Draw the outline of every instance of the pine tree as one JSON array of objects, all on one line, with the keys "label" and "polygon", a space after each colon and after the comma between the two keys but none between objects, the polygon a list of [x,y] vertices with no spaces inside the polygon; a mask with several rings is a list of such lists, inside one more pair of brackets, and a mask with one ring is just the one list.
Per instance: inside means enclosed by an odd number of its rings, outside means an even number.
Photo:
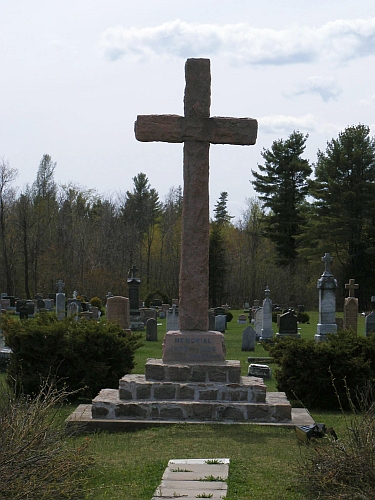
[{"label": "pine tree", "polygon": [[266,234],[275,244],[278,255],[279,263],[283,265],[291,264],[296,260],[298,243],[297,238],[303,223],[302,209],[308,190],[308,178],[312,171],[307,159],[300,158],[306,148],[305,144],[308,137],[295,130],[285,141],[281,139],[274,141],[270,150],[263,149],[261,154],[265,161],[264,165],[257,165],[261,173],[251,170],[255,179],[252,183],[259,196],[264,208],[270,209],[266,219],[267,225]]}]

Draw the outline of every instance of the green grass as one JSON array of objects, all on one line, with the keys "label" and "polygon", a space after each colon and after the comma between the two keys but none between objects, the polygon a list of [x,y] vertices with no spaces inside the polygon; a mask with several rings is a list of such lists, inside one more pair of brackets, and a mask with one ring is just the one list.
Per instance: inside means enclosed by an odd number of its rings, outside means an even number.
[{"label": "green grass", "polygon": [[[227,500],[305,500],[309,499],[305,492],[300,491],[296,468],[298,460],[306,449],[297,442],[294,429],[276,428],[257,425],[213,425],[181,424],[114,434],[100,433],[89,436],[89,450],[94,457],[95,462],[89,474],[89,489],[85,500],[150,500],[170,459],[203,458],[230,458]],[[227,349],[227,359],[240,359],[243,376],[248,372],[248,356],[263,357],[269,354],[258,344],[254,352],[241,352],[242,334],[245,325],[237,325],[238,314],[243,311],[232,311],[234,315],[225,334]],[[165,319],[158,328],[158,342],[146,342],[136,353],[136,367],[133,373],[144,373],[144,365],[147,358],[161,358],[161,347],[165,329]],[[339,437],[343,435],[345,428],[343,414],[332,412],[311,413],[315,420],[334,428]],[[310,325],[301,325],[301,338],[314,338],[319,313],[311,312],[310,317]],[[266,382],[270,391],[276,390],[274,378]],[[358,331],[361,335],[364,330],[364,318],[360,318]],[[72,405],[64,409],[64,416],[69,415],[76,406]],[[72,445],[79,443],[82,438],[71,438]]]}]

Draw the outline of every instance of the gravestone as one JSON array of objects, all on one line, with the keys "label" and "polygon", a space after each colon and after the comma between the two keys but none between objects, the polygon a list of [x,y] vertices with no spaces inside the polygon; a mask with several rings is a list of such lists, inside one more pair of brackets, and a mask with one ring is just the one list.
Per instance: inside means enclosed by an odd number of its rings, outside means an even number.
[{"label": "gravestone", "polygon": [[350,329],[356,333],[357,333],[358,309],[358,300],[354,294],[354,290],[359,288],[359,284],[355,284],[355,279],[350,279],[348,284],[345,284],[345,288],[349,290],[349,297],[345,298],[344,305],[344,311],[343,328],[346,330]]},{"label": "gravestone", "polygon": [[139,316],[139,292],[141,280],[135,276],[138,270],[134,264],[129,271],[130,275],[127,280],[128,288],[129,299],[130,315],[133,316]]},{"label": "gravestone", "polygon": [[259,364],[250,364],[248,370],[248,374],[249,376],[260,377],[264,379],[268,379],[272,377],[272,372],[271,368],[267,365]]},{"label": "gravestone", "polygon": [[45,307],[45,309],[49,311],[53,309],[54,305],[54,301],[51,299],[44,299]]},{"label": "gravestone", "polygon": [[215,326],[214,330],[218,332],[225,333],[226,327],[226,315],[219,314],[221,315],[215,315]]},{"label": "gravestone", "polygon": [[2,309],[10,310],[8,309],[12,308],[10,306],[10,300],[8,299],[2,299],[0,300],[1,308]]},{"label": "gravestone", "polygon": [[366,338],[371,333],[375,333],[375,312],[373,311],[368,315],[366,316],[365,321],[365,334]]},{"label": "gravestone", "polygon": [[152,318],[148,318],[146,324],[146,341],[157,341],[157,323],[156,319]]},{"label": "gravestone", "polygon": [[56,286],[58,287],[58,291],[56,294],[56,311],[57,319],[60,321],[65,319],[65,293],[63,293],[63,288],[65,287],[65,283],[61,279],[57,281]]},{"label": "gravestone", "polygon": [[35,305],[31,300],[27,300],[26,303],[26,305],[28,313],[28,317],[30,317],[34,315],[35,309]]},{"label": "gravestone", "polygon": [[74,319],[76,321],[78,321],[79,312],[79,308],[77,303],[73,301],[69,303],[67,307],[67,317]]},{"label": "gravestone", "polygon": [[319,321],[317,327],[317,333],[314,338],[316,342],[325,341],[327,333],[337,333],[336,316],[336,296],[337,282],[330,270],[330,265],[333,260],[329,253],[326,253],[321,259],[325,264],[325,269],[317,283],[317,287],[319,290]]},{"label": "gravestone", "polygon": [[125,297],[119,296],[115,296],[107,298],[107,321],[112,322],[119,324],[122,329],[126,330],[130,328],[130,316],[129,299]]},{"label": "gravestone", "polygon": [[336,317],[335,320],[336,326],[337,324],[337,329],[338,329],[342,330],[344,327],[344,319],[340,317]]},{"label": "gravestone", "polygon": [[139,310],[140,316],[140,321],[141,321],[145,324],[146,324],[148,319],[151,318],[156,320],[157,318],[157,313],[156,309],[150,308],[142,308]]},{"label": "gravestone", "polygon": [[174,303],[171,308],[167,311],[166,320],[166,330],[167,334],[170,331],[174,331],[178,329],[179,321],[179,310],[178,308]]},{"label": "gravestone", "polygon": [[96,306],[91,306],[90,311],[92,314],[92,318],[93,320],[97,320],[99,317],[99,308]]},{"label": "gravestone", "polygon": [[278,337],[285,337],[300,338],[300,334],[298,332],[298,326],[297,317],[294,310],[290,309],[285,313],[280,315],[279,320],[279,332],[275,335]]},{"label": "gravestone", "polygon": [[4,298],[4,299],[8,299],[10,304],[9,307],[10,308],[12,309],[16,307],[16,300],[15,296],[10,296],[6,295]]},{"label": "gravestone", "polygon": [[256,340],[260,340],[262,334],[263,322],[263,311],[262,306],[255,311],[254,327],[256,334]]},{"label": "gravestone", "polygon": [[240,314],[237,321],[238,324],[247,324],[247,318],[246,314]]},{"label": "gravestone", "polygon": [[23,299],[19,299],[18,301],[17,299],[16,306],[16,313],[20,313],[20,311],[21,307],[25,307],[27,303],[27,300]]},{"label": "gravestone", "polygon": [[45,301],[42,299],[37,299],[37,309],[40,310],[44,310],[45,308]]},{"label": "gravestone", "polygon": [[256,333],[254,329],[249,325],[243,330],[242,337],[242,346],[241,350],[244,351],[254,351],[255,349],[256,337]]},{"label": "gravestone", "polygon": [[20,320],[23,320],[28,319],[28,309],[26,305],[25,305],[21,307],[19,312],[20,314]]},{"label": "gravestone", "polygon": [[265,299],[263,300],[262,313],[262,323],[261,340],[268,340],[273,338],[272,319],[272,302],[269,297],[270,291],[268,287],[266,287],[265,294]]}]

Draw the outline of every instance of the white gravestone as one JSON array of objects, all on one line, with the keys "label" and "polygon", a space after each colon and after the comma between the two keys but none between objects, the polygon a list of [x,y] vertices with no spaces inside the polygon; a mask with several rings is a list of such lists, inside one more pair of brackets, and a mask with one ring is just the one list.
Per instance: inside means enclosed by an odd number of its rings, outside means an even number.
[{"label": "white gravestone", "polygon": [[261,340],[265,340],[272,339],[273,335],[272,322],[272,302],[269,297],[270,291],[268,286],[265,291],[265,298],[263,302],[263,306],[262,311],[263,320]]}]

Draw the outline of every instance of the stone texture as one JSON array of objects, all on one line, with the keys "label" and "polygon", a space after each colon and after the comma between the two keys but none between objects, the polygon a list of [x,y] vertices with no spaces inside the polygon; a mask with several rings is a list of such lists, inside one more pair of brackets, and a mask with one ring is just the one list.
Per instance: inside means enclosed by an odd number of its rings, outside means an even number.
[{"label": "stone texture", "polygon": [[248,326],[243,330],[242,337],[242,345],[241,350],[244,351],[254,351],[255,349],[256,337],[256,333],[252,326]]},{"label": "stone texture", "polygon": [[151,381],[165,381],[190,382],[188,381],[199,382],[215,382],[240,383],[241,377],[241,366],[240,361],[234,360],[228,360],[218,363],[199,363],[195,364],[175,363],[166,363],[159,359],[149,358],[145,365],[145,379]]},{"label": "stone texture", "polygon": [[208,266],[209,232],[209,192],[208,188],[209,172],[209,151],[210,143],[255,144],[257,132],[256,120],[246,118],[242,119],[210,117],[211,89],[210,61],[206,59],[187,59],[185,66],[185,76],[184,117],[173,115],[161,115],[139,116],[135,125],[136,139],[144,141],[184,142],[184,179],[180,281],[180,309],[179,330],[208,331]]},{"label": "stone texture", "polygon": [[130,325],[130,318],[129,299],[125,297],[119,296],[108,297],[106,306],[107,310],[106,314],[107,316],[107,320],[119,324],[122,329],[129,329]]},{"label": "stone texture", "polygon": [[208,331],[169,331],[164,337],[162,354],[164,363],[173,362],[193,363],[212,362],[219,362],[225,360],[225,339],[224,335],[218,332]]}]

